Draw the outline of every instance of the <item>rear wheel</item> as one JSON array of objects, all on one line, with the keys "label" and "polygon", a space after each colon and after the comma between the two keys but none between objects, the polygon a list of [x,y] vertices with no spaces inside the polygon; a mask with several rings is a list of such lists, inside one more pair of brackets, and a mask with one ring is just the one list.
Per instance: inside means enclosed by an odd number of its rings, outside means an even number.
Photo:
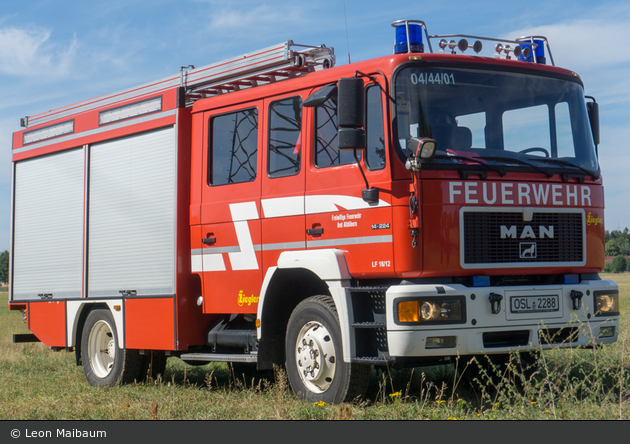
[{"label": "rear wheel", "polygon": [[81,348],[82,364],[87,381],[92,385],[100,387],[111,387],[123,383],[130,383],[139,378],[142,364],[142,359],[137,350],[127,350],[119,348],[117,334],[113,317],[109,310],[97,309],[90,312],[86,320],[83,330]]},{"label": "rear wheel", "polygon": [[332,404],[351,401],[363,397],[368,386],[371,370],[370,366],[346,363],[343,358],[339,320],[335,305],[330,296],[315,296],[302,301],[294,310],[289,320],[286,337],[286,365],[288,377],[293,390],[297,396],[310,401],[321,401]]}]

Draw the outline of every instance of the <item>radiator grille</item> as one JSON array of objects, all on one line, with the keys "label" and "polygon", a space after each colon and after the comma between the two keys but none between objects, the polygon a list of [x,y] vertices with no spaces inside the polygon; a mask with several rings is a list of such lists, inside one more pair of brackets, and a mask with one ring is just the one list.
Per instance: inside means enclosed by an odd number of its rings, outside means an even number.
[{"label": "radiator grille", "polygon": [[523,212],[486,212],[466,211],[463,215],[463,261],[465,265],[517,263],[521,264],[558,263],[582,263],[584,259],[584,247],[583,213],[559,213],[534,213],[531,221],[523,221]]}]

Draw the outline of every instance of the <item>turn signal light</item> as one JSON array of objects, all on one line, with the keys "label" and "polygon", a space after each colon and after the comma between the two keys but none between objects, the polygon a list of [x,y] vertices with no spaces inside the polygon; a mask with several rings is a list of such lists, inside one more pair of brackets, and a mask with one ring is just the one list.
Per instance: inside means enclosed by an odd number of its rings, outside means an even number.
[{"label": "turn signal light", "polygon": [[415,300],[410,301],[405,301],[399,302],[398,307],[398,318],[399,322],[419,322],[419,301]]}]

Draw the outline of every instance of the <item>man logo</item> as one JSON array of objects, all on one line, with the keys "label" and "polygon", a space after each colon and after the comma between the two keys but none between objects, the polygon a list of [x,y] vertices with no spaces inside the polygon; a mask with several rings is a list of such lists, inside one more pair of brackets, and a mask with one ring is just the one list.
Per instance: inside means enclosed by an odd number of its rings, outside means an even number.
[{"label": "man logo", "polygon": [[537,244],[535,243],[520,243],[520,258],[523,259],[533,259],[537,257]]},{"label": "man logo", "polygon": [[504,225],[500,225],[500,235],[501,239],[513,238],[516,239],[517,237],[521,239],[537,239],[535,238],[543,239],[545,238],[554,239],[554,226],[544,227],[546,226],[538,226],[538,236],[536,236],[536,232],[534,231],[533,227],[528,225],[524,226],[519,236],[517,230],[517,226],[512,226],[508,227]]}]

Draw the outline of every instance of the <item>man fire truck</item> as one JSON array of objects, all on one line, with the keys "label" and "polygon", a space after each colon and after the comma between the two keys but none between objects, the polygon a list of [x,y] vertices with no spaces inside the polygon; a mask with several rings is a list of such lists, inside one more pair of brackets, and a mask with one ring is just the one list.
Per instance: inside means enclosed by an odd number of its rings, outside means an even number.
[{"label": "man fire truck", "polygon": [[[618,286],[598,276],[604,265],[604,194],[598,159],[598,106],[586,96],[579,75],[555,66],[545,37],[531,36],[511,41],[458,35],[430,36],[423,21],[395,21],[395,54],[334,68],[333,48],[285,43],[201,68],[181,67],[179,75],[22,119],[24,129],[13,134],[10,310],[21,310],[31,334],[14,335],[14,342],[40,341],[56,350],[73,351],[90,384],[107,387],[162,373],[169,355],[194,365],[215,361],[254,364],[260,371],[284,364],[294,393],[306,399],[337,404],[364,394],[372,366],[416,366],[452,363],[458,358],[487,355],[500,359],[515,351],[524,353],[556,347],[590,347],[617,341],[619,322]],[[482,41],[490,41],[497,55],[481,57]]]}]

